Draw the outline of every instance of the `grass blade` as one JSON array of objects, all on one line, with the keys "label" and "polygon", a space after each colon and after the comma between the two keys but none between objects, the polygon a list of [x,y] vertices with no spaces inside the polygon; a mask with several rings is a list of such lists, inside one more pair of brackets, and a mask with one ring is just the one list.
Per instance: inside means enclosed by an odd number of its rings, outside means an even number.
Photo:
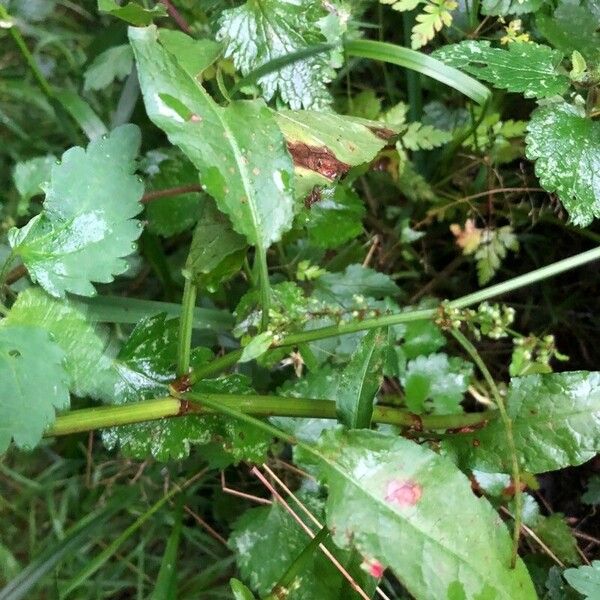
[{"label": "grass blade", "polygon": [[167,598],[177,598],[177,583],[176,570],[177,554],[182,526],[183,502],[183,496],[180,495],[177,510],[175,513],[175,522],[167,543],[162,560],[155,587],[152,596],[152,600],[163,600]]},{"label": "grass blade", "polygon": [[457,90],[481,105],[487,101],[491,94],[490,90],[478,81],[456,69],[448,66],[435,58],[411,49],[388,43],[368,40],[354,40],[346,43],[345,48],[348,55],[382,61],[408,68],[428,76]]}]

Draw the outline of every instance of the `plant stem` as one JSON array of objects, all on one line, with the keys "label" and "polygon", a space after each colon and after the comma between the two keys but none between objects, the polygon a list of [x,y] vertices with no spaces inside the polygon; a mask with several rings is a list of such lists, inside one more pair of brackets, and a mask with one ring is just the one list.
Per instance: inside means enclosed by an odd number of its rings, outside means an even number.
[{"label": "plant stem", "polygon": [[267,256],[266,251],[262,243],[258,243],[256,247],[255,268],[256,266],[259,276],[260,293],[262,314],[261,323],[261,329],[264,331],[268,329],[271,294],[270,284],[268,272]]},{"label": "plant stem", "polygon": [[191,343],[192,334],[194,319],[194,312],[196,300],[196,286],[191,280],[186,277],[184,287],[182,305],[182,310],[180,319],[178,343],[177,356],[177,375],[180,377],[188,374],[190,367]]},{"label": "plant stem", "polygon": [[[34,77],[43,91],[49,98],[54,99],[54,92],[51,86],[40,70],[33,56],[29,50],[18,28],[15,23],[13,23],[9,28],[10,33],[29,67]],[[3,5],[0,4],[0,18],[9,20],[11,17]]]},{"label": "plant stem", "polygon": [[[501,283],[493,285],[462,297],[448,303],[448,307],[461,309],[532,284],[596,260],[600,259],[600,246],[590,250],[562,260]],[[438,312],[438,308],[394,313],[377,317],[340,323],[335,325],[289,335],[284,337],[277,343],[277,347],[287,347],[309,342],[372,329],[384,326],[390,326],[414,321],[434,319]],[[196,370],[190,374],[190,381],[194,383],[208,376],[219,372],[236,364],[241,355],[241,350],[235,350]]]},{"label": "plant stem", "polygon": [[[241,395],[188,393],[179,397],[166,397],[128,404],[102,406],[77,410],[58,416],[52,427],[46,432],[46,436],[60,436],[111,427],[180,416],[212,412],[209,402],[216,402],[221,405],[244,414],[252,414],[258,416],[289,416],[294,417],[336,419],[336,406],[334,401],[259,395]],[[497,418],[499,411],[491,411],[450,415],[418,415],[390,406],[378,405],[374,407],[373,422],[386,423],[421,430],[443,430],[482,425]]]},{"label": "plant stem", "polygon": [[499,415],[504,425],[507,443],[511,456],[513,485],[515,490],[514,495],[515,506],[513,540],[511,563],[511,567],[514,568],[516,564],[522,520],[522,501],[521,478],[520,470],[516,446],[514,439],[512,427],[512,421],[508,413],[503,399],[492,376],[480,355],[474,345],[458,330],[452,329],[451,332],[453,336],[469,355],[482,374],[491,392],[498,409]]}]

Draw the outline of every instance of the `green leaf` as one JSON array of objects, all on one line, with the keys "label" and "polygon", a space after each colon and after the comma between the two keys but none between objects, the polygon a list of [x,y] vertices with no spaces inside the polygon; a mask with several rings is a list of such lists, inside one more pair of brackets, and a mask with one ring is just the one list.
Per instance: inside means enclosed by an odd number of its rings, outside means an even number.
[{"label": "green leaf", "polygon": [[584,503],[595,506],[600,504],[600,475],[592,475],[588,481],[587,486],[586,492],[582,495],[581,499]]},{"label": "green leaf", "polygon": [[29,450],[39,443],[45,429],[55,421],[55,410],[67,409],[69,405],[68,377],[63,365],[64,355],[59,346],[52,341],[49,333],[38,327],[6,324],[3,320],[0,326],[0,455],[7,449],[12,439],[19,448]]},{"label": "green leaf", "polygon": [[55,164],[57,159],[54,155],[47,155],[38,157],[25,161],[16,163],[13,173],[13,180],[20,197],[18,208],[19,215],[27,214],[30,201],[32,197],[43,193],[44,186],[50,179],[51,168]]},{"label": "green leaf", "polygon": [[[429,320],[423,320],[406,323],[404,326],[397,328],[402,330],[402,335],[403,341],[402,346],[402,350],[406,358],[410,359],[435,352],[446,344],[446,339],[439,327]],[[427,306],[422,307],[427,309]]]},{"label": "green leaf", "polygon": [[256,600],[256,598],[248,588],[241,582],[235,578],[231,578],[229,582],[233,594],[234,600]]},{"label": "green leaf", "polygon": [[[508,394],[507,409],[512,422],[513,433],[521,468],[535,474],[581,464],[594,457],[600,450],[599,418],[600,414],[600,372],[575,371],[563,373],[539,374],[512,379]],[[504,428],[500,420],[494,420],[485,427],[475,432],[452,437],[442,442],[442,448],[451,453],[455,453],[462,466],[490,472],[510,472],[511,458],[506,446]]]},{"label": "green leaf", "polygon": [[162,17],[166,17],[167,13],[164,4],[160,3],[155,4],[151,9],[145,8],[133,2],[129,2],[121,6],[114,0],[98,0],[98,11],[111,15],[133,25],[140,26],[148,25],[152,22],[154,18]]},{"label": "green leaf", "polygon": [[373,298],[392,297],[400,295],[401,291],[389,276],[358,264],[347,266],[344,272],[328,273],[320,277],[316,282],[316,287],[324,298],[330,299],[333,303],[352,300],[354,296],[369,297]]},{"label": "green leaf", "polygon": [[526,154],[529,159],[536,161],[535,170],[542,186],[550,192],[556,192],[568,212],[573,223],[581,227],[589,225],[594,219],[600,216],[600,180],[598,176],[600,169],[600,124],[582,115],[576,107],[566,104],[560,104],[537,108],[532,114],[528,129]]},{"label": "green leaf", "polygon": [[[205,445],[215,441],[218,448],[230,463],[245,460],[256,462],[263,460],[271,440],[259,430],[241,427],[237,422],[217,415],[191,415],[171,419],[165,418],[159,420],[103,430],[102,436],[104,444],[110,449],[120,446],[123,454],[136,459],[144,459],[151,455],[159,461],[181,459],[187,457],[193,444]],[[113,398],[114,404],[123,404],[168,395],[168,383],[175,379],[175,366],[177,357],[178,323],[175,319],[167,320],[164,314],[139,322],[115,360],[113,367],[115,372]],[[245,377],[235,374],[221,378],[203,380],[193,388],[197,392],[243,395],[252,392]],[[210,361],[213,353],[203,348],[197,348],[192,354],[192,365],[197,367]]]},{"label": "green leaf", "polygon": [[510,224],[496,229],[491,229],[487,228],[483,230],[480,244],[474,255],[477,262],[478,283],[482,286],[489,282],[498,271],[509,250],[516,253],[519,249],[519,243]]},{"label": "green leaf", "polygon": [[335,396],[336,406],[339,420],[347,427],[353,429],[370,428],[375,396],[382,382],[384,337],[380,330],[372,330],[364,336],[348,364],[340,375]]},{"label": "green leaf", "polygon": [[483,0],[481,6],[481,11],[483,15],[497,16],[518,15],[535,12],[544,4],[544,0]]},{"label": "green leaf", "polygon": [[548,517],[540,516],[532,528],[537,536],[542,540],[563,563],[571,565],[580,565],[581,559],[577,551],[577,543],[572,531],[561,513],[554,513]]},{"label": "green leaf", "polygon": [[542,35],[555,47],[566,54],[570,54],[575,50],[579,51],[584,57],[593,63],[600,59],[600,32],[598,32],[598,16],[592,8],[593,3],[579,0],[562,0],[551,15],[541,12],[536,15],[536,26]]},{"label": "green leaf", "polygon": [[179,64],[190,76],[198,81],[200,80],[204,71],[214,63],[215,63],[221,54],[223,49],[221,44],[209,39],[194,39],[182,32],[169,29],[159,29],[158,35],[162,46],[169,52],[176,57]]},{"label": "green leaf", "polygon": [[[468,478],[449,461],[424,447],[406,439],[365,430],[344,432],[331,430],[324,433],[317,448],[299,448],[297,459],[304,464],[315,465],[321,478],[328,484],[327,522],[337,544],[345,548],[351,542],[363,556],[391,568],[410,594],[418,598],[446,598],[451,587],[462,586],[465,599],[488,598],[512,600],[535,599],[536,595],[525,566],[519,559],[514,570],[510,569],[511,543],[508,531],[486,499],[474,497]],[[456,516],[456,505],[468,518],[468,526]]]},{"label": "green leaf", "polygon": [[434,56],[451,66],[459,67],[469,73],[501,89],[523,93],[526,98],[544,98],[563,94],[569,87],[569,78],[558,70],[562,57],[561,53],[546,46],[533,43],[524,43],[514,42],[508,45],[508,49],[492,48],[489,41],[468,41],[443,47],[435,52]]},{"label": "green leaf", "polygon": [[4,322],[14,326],[35,326],[47,332],[64,353],[64,366],[67,373],[71,392],[80,397],[91,396],[97,398],[106,398],[106,391],[104,376],[111,366],[111,360],[105,353],[107,342],[107,336],[88,321],[84,312],[74,304],[52,298],[39,289],[31,287],[21,292]]},{"label": "green leaf", "polygon": [[434,414],[454,414],[463,412],[460,404],[468,387],[472,371],[472,365],[456,357],[449,358],[445,353],[426,356],[420,356],[408,362],[406,371],[401,380],[404,387],[406,405],[410,411],[420,414],[426,412],[430,412]]},{"label": "green leaf", "polygon": [[320,248],[332,249],[340,246],[359,236],[363,231],[362,219],[366,211],[362,200],[354,191],[343,185],[339,184],[332,187],[327,187],[316,193],[315,203],[305,203],[305,208],[298,217],[298,221],[303,224],[307,231],[308,237],[312,244]]},{"label": "green leaf", "polygon": [[452,135],[448,132],[437,129],[430,125],[424,125],[418,122],[409,123],[407,130],[402,134],[402,144],[406,149],[415,150],[423,149],[428,150],[438,147],[447,143],[452,139]]},{"label": "green leaf", "polygon": [[121,80],[128,76],[131,71],[133,64],[133,55],[129,44],[125,44],[109,48],[98,55],[84,73],[84,90],[98,90],[103,89],[116,80]]},{"label": "green leaf", "polygon": [[[288,0],[248,0],[244,5],[223,11],[220,18],[217,39],[226,42],[225,56],[232,58],[235,65],[244,75],[271,61],[325,42],[340,43],[344,28],[343,19],[349,17],[343,7],[336,7],[329,16],[320,4],[307,0],[296,2]],[[326,54],[321,53],[310,56],[287,65],[258,79],[258,84],[266,101],[270,100],[276,95],[293,108],[311,108],[322,109],[332,102],[326,86],[335,76],[334,67],[342,66],[340,52],[335,50]]]},{"label": "green leaf", "polygon": [[65,153],[60,164],[53,165],[42,212],[21,229],[12,229],[9,233],[9,241],[16,255],[20,256],[33,280],[37,282],[51,295],[63,298],[66,292],[89,296],[96,292],[91,282],[111,282],[114,276],[127,270],[127,262],[122,258],[131,254],[135,247],[134,242],[141,234],[141,224],[133,218],[141,209],[142,183],[134,176],[135,160],[140,142],[140,131],[135,125],[125,125],[116,129],[109,135],[91,142],[86,150],[76,146]]},{"label": "green leaf", "polygon": [[250,341],[244,348],[241,356],[238,362],[242,363],[251,361],[263,355],[270,347],[274,339],[274,335],[272,331],[265,331],[260,333],[250,340]]},{"label": "green leaf", "polygon": [[196,83],[158,43],[156,27],[143,29],[130,28],[129,33],[137,63],[140,82],[148,115],[155,124],[165,130],[171,142],[179,146],[200,172],[200,178],[208,193],[215,198],[218,208],[229,215],[234,229],[247,238],[250,244],[265,247],[280,239],[282,234],[291,227],[293,215],[293,199],[290,185],[293,174],[291,160],[285,148],[283,138],[269,110],[259,101],[233,102],[224,108],[217,105],[201,86]]},{"label": "green leaf", "polygon": [[[247,510],[235,523],[229,541],[230,547],[235,550],[237,563],[240,574],[259,595],[263,596],[269,593],[287,569],[310,541],[309,537],[279,503],[275,502],[269,507],[260,507]],[[307,562],[302,571],[291,586],[288,600],[324,600],[337,597],[343,581],[341,574],[321,551],[317,550]],[[300,499],[317,519],[323,520],[323,503],[313,495],[300,493]],[[334,553],[342,563],[348,559],[348,553],[339,551]],[[365,575],[358,573],[352,574],[360,580]],[[314,530],[314,525],[309,522],[309,526]]]},{"label": "green leaf", "polygon": [[176,510],[174,513],[174,523],[165,548],[156,582],[152,595],[152,600],[163,600],[171,598],[177,598],[177,582],[178,578],[177,563],[178,550],[180,542],[182,526],[183,503],[182,496],[179,496]]},{"label": "green leaf", "polygon": [[203,201],[198,222],[195,229],[185,268],[194,283],[201,288],[207,288],[211,291],[215,291],[222,282],[238,273],[246,255],[247,244],[244,238],[233,230],[229,219],[217,209],[212,199],[207,197]]},{"label": "green leaf", "polygon": [[592,561],[591,566],[582,566],[576,569],[566,569],[563,574],[568,583],[577,591],[585,596],[585,600],[597,600],[600,596],[600,560]]}]

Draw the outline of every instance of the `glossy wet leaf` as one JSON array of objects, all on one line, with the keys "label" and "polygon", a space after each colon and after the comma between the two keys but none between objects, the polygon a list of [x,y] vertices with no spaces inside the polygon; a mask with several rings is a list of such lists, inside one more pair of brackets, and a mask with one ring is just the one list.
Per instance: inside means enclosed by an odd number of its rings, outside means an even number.
[{"label": "glossy wet leaf", "polygon": [[383,377],[383,347],[385,338],[383,333],[379,330],[372,330],[364,336],[348,364],[339,376],[338,383],[334,398],[339,420],[349,429],[370,428],[375,396],[381,384]]},{"label": "glossy wet leaf", "polygon": [[[261,597],[270,592],[287,569],[310,541],[309,537],[279,503],[275,502],[269,507],[260,507],[247,510],[235,523],[229,541],[230,547],[236,551],[237,563],[241,576]],[[308,560],[290,588],[289,600],[326,600],[338,598],[343,580],[339,571],[320,550],[316,550]],[[300,493],[301,502],[322,522],[324,514],[322,501],[310,494]],[[344,563],[348,558],[348,553],[336,549],[333,554]],[[353,575],[361,579],[365,578],[365,574],[354,569]],[[308,524],[314,532],[315,526],[309,520]]]},{"label": "glossy wet leaf", "polygon": [[[581,464],[594,457],[600,450],[600,372],[577,371],[573,372],[533,375],[512,379],[507,398],[507,411],[513,422],[513,432],[520,464],[522,469],[535,474]],[[511,459],[506,446],[505,432],[500,420],[495,419],[485,427],[472,433],[454,436],[441,443],[444,449],[457,457],[461,466],[492,472],[510,472]]]},{"label": "glossy wet leaf", "polygon": [[30,450],[40,442],[43,432],[55,419],[55,411],[68,408],[69,404],[68,376],[63,365],[64,353],[57,344],[53,342],[48,332],[38,327],[30,325],[11,325],[2,320],[0,327],[0,454],[6,451],[12,439],[18,448]]},{"label": "glossy wet leaf", "polygon": [[227,217],[217,209],[212,199],[207,197],[203,201],[186,263],[186,271],[197,286],[211,290],[216,290],[221,283],[239,273],[241,266],[246,255],[247,245],[245,238],[233,230],[231,223]]},{"label": "glossy wet leaf", "polygon": [[535,533],[542,541],[562,562],[568,565],[577,565],[581,563],[581,559],[577,551],[577,541],[565,519],[564,515],[560,513],[554,513],[549,516],[540,516],[537,521],[532,527]]},{"label": "glossy wet leaf", "polygon": [[282,234],[291,227],[293,215],[291,183],[293,168],[281,134],[269,110],[261,101],[243,101],[233,102],[224,108],[218,105],[158,42],[156,27],[130,29],[129,34],[136,58],[141,86],[148,115],[155,124],[166,132],[171,142],[179,146],[200,172],[200,179],[207,192],[215,198],[218,208],[229,215],[234,229],[246,237],[250,244],[266,247],[280,239]]},{"label": "glossy wet leaf", "polygon": [[65,357],[64,366],[68,375],[70,391],[74,394],[81,397],[89,396],[105,399],[108,391],[105,378],[111,366],[111,358],[105,353],[108,342],[106,332],[89,322],[84,311],[72,303],[57,300],[43,292],[41,289],[32,287],[20,293],[5,322],[12,325],[33,325],[46,331],[63,352]]},{"label": "glossy wet leaf", "polygon": [[18,162],[15,166],[13,173],[13,180],[20,197],[18,209],[20,215],[27,214],[30,200],[35,196],[44,193],[43,188],[44,184],[49,181],[52,166],[56,163],[56,158],[53,154],[30,159],[26,161]]},{"label": "glossy wet leaf", "polygon": [[600,171],[600,124],[584,116],[579,109],[564,103],[537,108],[533,113],[528,128],[526,153],[528,158],[536,161],[535,170],[541,184],[545,189],[558,195],[574,224],[582,227],[588,225],[596,218],[600,216],[600,179],[597,175]]},{"label": "glossy wet leaf", "polygon": [[[244,76],[268,62],[324,42],[340,43],[344,27],[342,20],[345,11],[344,7],[335,8],[329,15],[321,4],[305,0],[298,2],[287,0],[249,0],[241,6],[223,11],[220,18],[217,39],[225,41],[226,47],[225,57],[231,57],[236,67]],[[313,108],[322,109],[332,102],[326,85],[335,77],[334,67],[342,66],[340,52],[335,50],[310,56],[287,65],[258,79],[258,84],[266,101],[270,100],[276,95],[293,108]]]},{"label": "glossy wet leaf", "polygon": [[131,49],[127,43],[109,48],[97,56],[89,66],[85,72],[84,77],[84,90],[100,90],[105,88],[116,80],[118,81],[122,80],[129,75],[133,66],[133,57]]},{"label": "glossy wet leaf", "polygon": [[454,414],[464,412],[460,404],[469,385],[472,369],[472,365],[455,356],[450,358],[445,354],[441,353],[424,356],[419,356],[408,362],[406,370],[401,379],[404,389],[406,405],[411,412],[420,413],[430,412],[436,414]]},{"label": "glossy wet leaf", "polygon": [[[487,500],[474,496],[468,478],[449,461],[415,442],[366,430],[345,432],[339,430],[325,432],[316,448],[299,448],[297,459],[312,466],[328,487],[327,522],[337,544],[345,548],[351,543],[362,554],[378,561],[385,567],[389,567],[413,596],[420,598],[446,598],[451,587],[462,586],[466,599],[487,598],[514,600],[532,600],[537,597],[524,564],[519,560],[514,570],[510,570],[511,542],[507,528]],[[455,506],[468,515],[468,526],[456,517]]]},{"label": "glossy wet leaf", "polygon": [[158,3],[151,8],[145,8],[141,5],[135,2],[126,2],[121,5],[115,0],[98,0],[98,11],[106,13],[133,25],[139,26],[148,25],[152,22],[154,18],[167,16],[166,8],[163,3]]},{"label": "glossy wet leaf", "polygon": [[507,49],[491,47],[490,41],[464,41],[457,44],[446,46],[436,51],[434,56],[449,65],[454,66],[492,84],[498,88],[513,92],[523,93],[526,98],[546,98],[564,93],[569,88],[569,78],[558,70],[562,57],[561,53],[547,46],[531,43],[514,42],[509,44]]},{"label": "glossy wet leaf", "polygon": [[141,233],[141,224],[133,218],[141,211],[142,184],[134,174],[136,158],[140,143],[140,131],[135,125],[123,125],[108,135],[91,142],[87,149],[75,146],[65,153],[60,164],[53,165],[42,212],[21,229],[12,229],[9,233],[9,241],[15,252],[23,261],[31,277],[53,296],[62,297],[68,292],[88,296],[96,293],[92,282],[111,282],[115,276],[124,272],[128,266],[124,258],[135,250],[135,241]]},{"label": "glossy wet leaf", "polygon": [[566,569],[563,574],[569,585],[583,595],[586,600],[594,600],[600,597],[600,560],[595,560],[589,565],[585,565],[575,569]]},{"label": "glossy wet leaf", "polygon": [[[188,191],[162,198],[153,199],[145,204],[144,216],[147,221],[147,227],[149,231],[165,237],[169,237],[190,229],[197,221],[207,195],[200,191]],[[184,187],[199,186],[198,172],[188,159],[177,148],[166,148],[151,151],[146,154],[142,163],[142,169],[146,176],[145,181],[146,191],[150,193]]]},{"label": "glossy wet leaf", "polygon": [[256,600],[255,596],[252,593],[243,583],[236,579],[232,578],[229,583],[233,594],[234,600]]}]

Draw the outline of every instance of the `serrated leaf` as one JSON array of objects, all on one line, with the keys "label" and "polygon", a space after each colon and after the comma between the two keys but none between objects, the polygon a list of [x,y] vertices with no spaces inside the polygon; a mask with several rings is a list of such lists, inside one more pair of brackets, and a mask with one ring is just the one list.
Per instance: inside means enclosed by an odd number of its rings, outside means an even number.
[{"label": "serrated leaf", "polygon": [[[247,510],[235,523],[229,541],[230,547],[236,551],[236,559],[241,576],[262,596],[269,593],[273,587],[304,548],[310,541],[309,537],[279,503],[275,502],[269,507],[260,507]],[[340,598],[339,593],[343,581],[340,573],[324,554],[317,549],[308,560],[299,576],[289,588],[288,600],[326,600],[332,598]],[[323,502],[314,496],[306,493],[299,493],[300,499],[317,519],[323,520]],[[348,553],[339,551],[334,554],[343,563],[348,560]],[[357,570],[351,574],[360,580],[365,576]],[[315,527],[309,522],[311,529]]]},{"label": "serrated leaf", "polygon": [[293,168],[281,134],[269,110],[259,101],[234,101],[224,108],[217,105],[201,86],[178,65],[174,57],[159,45],[155,26],[143,29],[130,28],[129,33],[137,63],[139,76],[147,112],[151,120],[166,132],[171,142],[179,146],[200,172],[200,178],[208,193],[214,197],[220,210],[228,214],[235,230],[246,237],[250,244],[266,247],[280,239],[282,234],[291,227],[293,215],[293,200],[291,186]]},{"label": "serrated leaf", "polygon": [[[266,63],[326,41],[340,43],[341,38],[327,40],[326,34],[334,28],[324,32],[322,28],[326,24],[320,20],[328,15],[322,6],[309,0],[249,0],[241,6],[223,11],[220,18],[217,39],[226,42],[226,57],[231,57],[237,69],[246,75]],[[286,104],[294,108],[326,108],[332,101],[326,86],[335,76],[334,66],[340,66],[338,52],[333,51],[313,55],[258,78],[258,84],[266,101],[271,100],[277,93]],[[334,13],[333,18],[339,18]]]},{"label": "serrated leaf", "polygon": [[453,19],[452,11],[457,8],[458,4],[455,0],[426,0],[424,9],[422,13],[417,15],[415,19],[416,23],[413,27],[411,37],[411,48],[415,50],[420,48],[425,45],[435,37],[436,32],[438,32],[445,26],[449,27]]},{"label": "serrated leaf", "polygon": [[131,47],[127,44],[111,47],[98,55],[84,73],[84,90],[98,90],[103,89],[116,80],[122,80],[130,74],[133,64],[133,56]]},{"label": "serrated leaf", "polygon": [[[507,225],[496,229],[487,229],[482,230],[480,241],[474,255],[477,262],[478,281],[480,285],[484,285],[492,279],[499,269],[509,250],[516,253],[519,249],[519,242],[513,231],[511,226]],[[469,254],[464,251],[463,254]]]},{"label": "serrated leaf", "polygon": [[563,574],[568,583],[578,592],[584,595],[586,600],[597,600],[600,596],[600,561],[596,560],[590,565],[585,565],[575,569],[566,569]]},{"label": "serrated leaf", "polygon": [[309,240],[317,247],[329,249],[336,248],[360,235],[363,230],[362,220],[366,211],[362,200],[354,191],[343,185],[339,184],[332,187],[327,187],[317,193],[314,203],[305,203],[305,208],[298,217],[299,222],[303,224],[307,231]]},{"label": "serrated leaf", "polygon": [[62,297],[68,292],[88,296],[96,293],[92,282],[109,282],[128,268],[124,257],[131,254],[135,247],[134,243],[141,233],[141,224],[134,218],[141,210],[140,199],[144,190],[140,180],[134,176],[135,160],[140,144],[140,131],[135,125],[124,125],[114,130],[108,135],[91,142],[86,150],[80,147],[71,148],[63,155],[61,163],[53,165],[42,212],[21,229],[12,229],[9,233],[9,241],[16,255],[20,256],[31,277],[53,296]]},{"label": "serrated leaf", "polygon": [[[511,419],[518,458],[522,469],[534,474],[563,468],[572,465],[578,465],[594,457],[600,450],[600,372],[575,371],[573,372],[531,375],[512,379],[508,394],[507,409]],[[485,427],[473,433],[454,436],[442,442],[443,449],[456,455],[461,466],[492,472],[510,472],[511,458],[506,446],[505,430],[500,420],[494,420]]]},{"label": "serrated leaf", "polygon": [[544,4],[544,0],[483,0],[481,6],[481,11],[483,15],[497,16],[518,15],[535,12]]},{"label": "serrated leaf", "polygon": [[107,391],[104,386],[104,376],[111,366],[111,360],[105,352],[108,337],[88,321],[83,311],[69,302],[59,301],[49,296],[38,288],[29,288],[20,293],[4,322],[16,326],[33,325],[48,332],[54,341],[64,353],[65,359],[64,365],[69,379],[69,387],[72,393],[81,397],[89,396],[105,399]]},{"label": "serrated leaf", "polygon": [[[302,463],[315,466],[321,479],[328,484],[327,522],[337,544],[345,548],[351,542],[363,556],[369,556],[390,568],[412,595],[418,598],[446,598],[451,587],[462,586],[465,599],[488,598],[512,600],[527,600],[537,598],[524,564],[519,559],[514,570],[510,569],[511,544],[508,531],[487,500],[473,496],[469,479],[449,461],[424,447],[405,439],[365,430],[344,432],[339,431],[325,431],[317,447],[299,449],[298,458]],[[469,516],[468,528],[455,514],[456,505]]]},{"label": "serrated leaf", "polygon": [[437,129],[430,125],[424,125],[418,122],[409,123],[407,130],[402,134],[402,145],[406,148],[412,150],[417,150],[422,149],[426,150],[435,148],[443,145],[447,143],[453,138],[449,132]]},{"label": "serrated leaf", "polygon": [[433,321],[427,320],[406,323],[402,328],[402,350],[407,359],[412,359],[418,356],[430,354],[435,352],[446,344],[446,338],[438,327]]},{"label": "serrated leaf", "polygon": [[55,421],[55,410],[67,409],[69,405],[68,377],[63,365],[64,355],[59,346],[52,341],[50,335],[41,328],[28,325],[12,325],[2,321],[0,327],[0,455],[7,449],[12,439],[19,449],[29,450],[39,443],[45,429]]},{"label": "serrated leaf", "polygon": [[570,54],[575,50],[579,51],[585,58],[592,62],[597,62],[600,57],[600,32],[598,32],[598,14],[593,11],[593,3],[577,0],[561,0],[552,15],[541,12],[536,15],[536,26],[540,32],[552,45],[566,54]]},{"label": "serrated leaf", "polygon": [[450,358],[444,353],[425,356],[420,356],[408,362],[406,370],[401,379],[404,388],[406,405],[410,411],[420,414],[426,412],[431,412],[435,414],[453,414],[463,412],[460,404],[468,387],[472,371],[472,365],[456,357]]},{"label": "serrated leaf", "polygon": [[34,158],[26,161],[18,162],[15,166],[13,173],[13,180],[20,197],[18,208],[19,215],[27,214],[30,201],[32,197],[43,193],[43,186],[50,178],[51,168],[56,162],[56,158],[53,154]]},{"label": "serrated leaf", "polygon": [[151,8],[146,8],[134,2],[128,2],[121,6],[114,0],[98,0],[98,11],[109,14],[126,22],[138,26],[149,25],[154,18],[167,16],[165,5],[159,2]]},{"label": "serrated leaf", "polygon": [[594,219],[600,216],[600,130],[600,124],[582,115],[578,109],[567,104],[561,104],[537,108],[532,114],[528,129],[526,154],[529,159],[536,161],[535,170],[542,186],[550,192],[556,192],[568,212],[573,223],[581,227],[589,225]]},{"label": "serrated leaf", "polygon": [[370,428],[375,396],[381,384],[383,373],[383,351],[384,339],[380,330],[371,330],[364,336],[348,364],[340,375],[335,396],[336,407],[339,420],[347,427],[353,429]]},{"label": "serrated leaf", "polygon": [[414,10],[423,0],[379,0],[383,4],[387,4],[391,5],[391,8],[401,12]]},{"label": "serrated leaf", "polygon": [[569,526],[561,513],[554,513],[548,517],[540,516],[535,524],[532,528],[537,536],[542,540],[563,563],[571,565],[576,565],[580,564],[581,560],[577,550],[577,542]]},{"label": "serrated leaf", "polygon": [[244,237],[234,231],[228,218],[216,208],[213,199],[206,197],[203,202],[186,263],[186,271],[197,286],[215,291],[220,283],[238,273],[246,253],[247,245]]},{"label": "serrated leaf", "polygon": [[562,94],[568,89],[570,82],[566,75],[557,71],[563,56],[560,52],[547,46],[531,43],[512,42],[507,49],[492,48],[489,41],[476,41],[470,40],[446,46],[434,52],[434,56],[447,64],[458,68],[501,89],[523,93],[526,98],[545,98]]}]

